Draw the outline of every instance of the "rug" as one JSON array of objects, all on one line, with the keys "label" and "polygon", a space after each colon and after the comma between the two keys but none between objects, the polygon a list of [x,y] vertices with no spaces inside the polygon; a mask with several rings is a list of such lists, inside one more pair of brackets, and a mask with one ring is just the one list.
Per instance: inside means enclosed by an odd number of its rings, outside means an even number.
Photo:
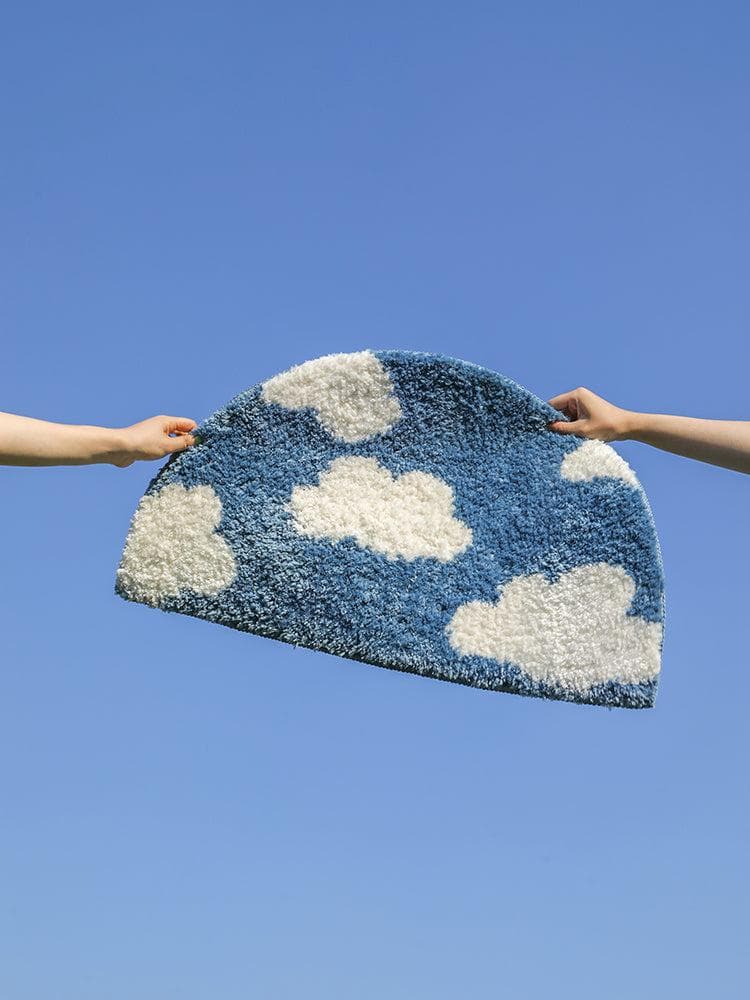
[{"label": "rug", "polygon": [[610,445],[550,431],[547,424],[561,415],[515,381],[477,365],[436,354],[366,350],[309,360],[239,394],[197,428],[198,443],[170,458],[150,483],[133,517],[116,577],[115,590],[122,598],[358,661],[479,688],[598,705],[643,708],[654,704],[662,650],[664,610],[662,559],[648,501],[632,469]]}]

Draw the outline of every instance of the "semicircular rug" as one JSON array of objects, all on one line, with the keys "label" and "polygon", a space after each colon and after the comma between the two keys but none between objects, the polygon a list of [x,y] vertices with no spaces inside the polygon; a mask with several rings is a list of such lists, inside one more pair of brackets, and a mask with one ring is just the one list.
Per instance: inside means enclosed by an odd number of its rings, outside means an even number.
[{"label": "semicircular rug", "polygon": [[654,703],[662,650],[664,609],[662,560],[648,501],[631,468],[610,445],[548,430],[560,414],[514,381],[480,366],[436,354],[368,350],[309,360],[239,394],[198,428],[199,443],[169,459],[149,485],[133,517],[116,577],[115,591],[123,598],[359,661],[485,689],[609,706],[648,707]]}]

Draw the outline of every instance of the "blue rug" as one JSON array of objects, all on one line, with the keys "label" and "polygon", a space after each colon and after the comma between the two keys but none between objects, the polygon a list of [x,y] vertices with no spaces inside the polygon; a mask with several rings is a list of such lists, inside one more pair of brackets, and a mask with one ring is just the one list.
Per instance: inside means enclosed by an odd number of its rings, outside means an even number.
[{"label": "blue rug", "polygon": [[399,351],[363,352],[326,356],[295,367],[241,393],[201,425],[198,444],[170,458],[149,485],[133,517],[116,580],[116,592],[124,598],[359,661],[485,689],[607,706],[648,707],[654,703],[661,656],[664,609],[661,555],[648,502],[632,470],[610,445],[552,433],[546,425],[561,415],[512,380],[479,366],[438,355]]}]

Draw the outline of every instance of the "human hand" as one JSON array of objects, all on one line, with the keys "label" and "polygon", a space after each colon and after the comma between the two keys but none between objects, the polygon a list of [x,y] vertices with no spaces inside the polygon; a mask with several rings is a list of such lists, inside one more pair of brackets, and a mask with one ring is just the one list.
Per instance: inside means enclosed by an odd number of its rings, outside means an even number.
[{"label": "human hand", "polygon": [[189,418],[166,416],[153,416],[118,432],[118,445],[111,459],[111,463],[119,467],[126,467],[138,460],[152,460],[162,458],[169,454],[186,449],[195,443],[195,437],[190,432],[197,428],[197,423]]},{"label": "human hand", "polygon": [[549,400],[549,404],[569,417],[569,421],[554,421],[548,425],[552,430],[564,434],[573,434],[604,441],[623,440],[629,436],[633,414],[612,404],[585,387],[581,387],[574,390],[557,396]]}]

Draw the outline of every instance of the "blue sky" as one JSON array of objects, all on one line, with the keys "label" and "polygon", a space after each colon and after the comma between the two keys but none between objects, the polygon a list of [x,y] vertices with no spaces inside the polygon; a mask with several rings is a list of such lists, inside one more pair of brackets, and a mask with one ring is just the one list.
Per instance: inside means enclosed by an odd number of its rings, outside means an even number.
[{"label": "blue sky", "polygon": [[[0,994],[18,1000],[321,998],[594,998],[743,996],[749,879],[747,770],[749,479],[628,444],[620,446],[649,493],[663,549],[667,588],[665,660],[656,710],[612,711],[491,694],[369,667],[128,604],[113,595],[114,574],[132,510],[157,467],[2,470],[0,609]],[[122,425],[161,411],[203,419],[239,391],[299,361],[333,351],[396,348],[436,351],[494,367],[545,398],[582,383],[628,407],[743,419],[748,413],[750,196],[748,6],[737,3],[467,3],[30,4],[3,13],[0,196],[1,409],[64,421]]]}]

